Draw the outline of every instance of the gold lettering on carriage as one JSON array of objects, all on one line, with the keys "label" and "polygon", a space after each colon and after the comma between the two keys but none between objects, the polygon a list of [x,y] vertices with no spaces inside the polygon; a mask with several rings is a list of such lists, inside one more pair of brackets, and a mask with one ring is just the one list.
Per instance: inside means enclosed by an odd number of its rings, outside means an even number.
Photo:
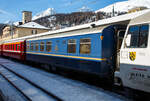
[{"label": "gold lettering on carriage", "polygon": [[129,57],[131,61],[134,61],[136,58],[136,52],[129,52]]}]

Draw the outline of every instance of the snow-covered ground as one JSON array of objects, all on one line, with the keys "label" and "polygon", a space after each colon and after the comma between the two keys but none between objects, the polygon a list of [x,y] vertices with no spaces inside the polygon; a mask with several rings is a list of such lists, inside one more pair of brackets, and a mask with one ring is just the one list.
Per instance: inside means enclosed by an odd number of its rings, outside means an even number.
[{"label": "snow-covered ground", "polygon": [[[13,71],[18,73],[20,74],[27,79],[30,80],[41,87],[51,92],[55,95],[57,95],[57,96],[65,101],[123,101],[128,100],[122,96],[119,95],[108,91],[106,91],[100,88],[98,88],[94,86],[89,85],[79,81],[74,80],[70,80],[70,79],[59,76],[54,74],[48,73],[44,71],[39,70],[35,68],[17,63],[9,61],[5,59],[0,58],[0,65],[1,63],[6,66]],[[0,85],[0,89],[5,89],[1,87]],[[10,90],[8,89],[7,89],[8,91]],[[1,84],[1,80],[0,82]]]}]

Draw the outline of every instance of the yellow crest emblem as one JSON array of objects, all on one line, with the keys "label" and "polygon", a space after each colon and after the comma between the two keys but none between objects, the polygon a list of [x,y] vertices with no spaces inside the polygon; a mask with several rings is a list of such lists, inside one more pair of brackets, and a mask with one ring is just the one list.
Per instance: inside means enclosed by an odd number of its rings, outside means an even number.
[{"label": "yellow crest emblem", "polygon": [[136,52],[129,52],[129,57],[131,61],[134,61],[136,58]]}]

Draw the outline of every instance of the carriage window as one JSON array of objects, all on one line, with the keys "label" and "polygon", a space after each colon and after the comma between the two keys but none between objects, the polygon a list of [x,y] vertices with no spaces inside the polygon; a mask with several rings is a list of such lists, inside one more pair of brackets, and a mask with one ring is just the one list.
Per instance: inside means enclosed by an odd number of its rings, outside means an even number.
[{"label": "carriage window", "polygon": [[90,54],[91,52],[91,39],[80,39],[80,54]]},{"label": "carriage window", "polygon": [[68,40],[68,47],[67,52],[70,53],[76,53],[76,40],[75,39],[72,39]]},{"label": "carriage window", "polygon": [[39,43],[36,43],[35,46],[35,51],[38,51],[39,49]]},{"label": "carriage window", "polygon": [[148,32],[149,26],[147,25],[142,25],[140,29],[140,35],[139,42],[139,46],[140,48],[144,48],[147,47],[147,42],[148,44],[147,40],[148,42]]},{"label": "carriage window", "polygon": [[46,50],[47,52],[51,52],[52,44],[52,42],[48,41],[50,42],[46,42]]},{"label": "carriage window", "polygon": [[18,47],[18,46],[16,43],[16,51]]},{"label": "carriage window", "polygon": [[31,51],[33,51],[33,47],[34,43],[31,43],[30,48]]},{"label": "carriage window", "polygon": [[131,39],[129,48],[130,47],[134,48],[138,47],[139,35],[139,26],[131,26],[129,29],[128,35],[129,34],[131,34]]},{"label": "carriage window", "polygon": [[40,51],[44,51],[44,42],[41,42],[40,45]]},{"label": "carriage window", "polygon": [[148,36],[148,32],[149,26],[147,25],[138,25],[140,26],[137,25],[135,26],[131,26],[129,29],[128,34],[131,34],[131,41],[129,46],[127,47],[130,48],[146,48],[147,46]]},{"label": "carriage window", "polygon": [[121,48],[122,43],[125,33],[125,32],[126,31],[123,30],[119,31],[118,35],[118,39],[117,50]]},{"label": "carriage window", "polygon": [[20,50],[20,43],[18,46],[18,50]]},{"label": "carriage window", "polygon": [[26,48],[28,52],[30,49],[29,45],[31,44],[27,43]]},{"label": "carriage window", "polygon": [[15,49],[15,45],[13,45],[13,51]]}]

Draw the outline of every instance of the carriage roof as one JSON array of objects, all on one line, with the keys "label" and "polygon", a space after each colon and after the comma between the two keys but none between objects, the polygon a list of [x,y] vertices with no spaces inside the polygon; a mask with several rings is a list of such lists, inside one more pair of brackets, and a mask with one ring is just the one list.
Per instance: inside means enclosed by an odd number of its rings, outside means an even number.
[{"label": "carriage roof", "polygon": [[135,18],[130,21],[129,25],[134,25],[139,24],[150,23],[150,12],[148,12],[144,14]]}]

